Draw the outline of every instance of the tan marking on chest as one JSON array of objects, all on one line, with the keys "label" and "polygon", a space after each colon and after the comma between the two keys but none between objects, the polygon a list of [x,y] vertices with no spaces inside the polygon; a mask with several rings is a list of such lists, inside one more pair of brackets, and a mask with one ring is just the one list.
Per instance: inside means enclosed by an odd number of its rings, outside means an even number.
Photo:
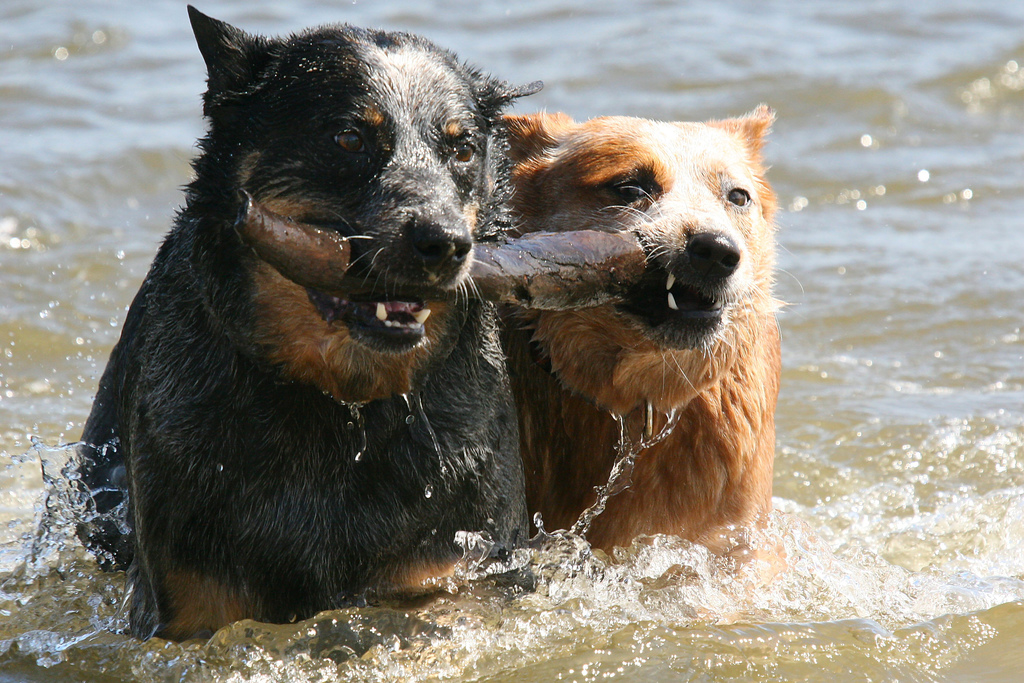
[{"label": "tan marking on chest", "polygon": [[339,321],[328,323],[322,319],[303,288],[284,278],[266,263],[257,263],[254,273],[258,328],[256,337],[267,359],[279,368],[287,378],[312,384],[341,402],[363,402],[412,392],[416,367],[428,356],[446,322],[447,303],[430,301],[431,316],[426,322],[426,339],[418,346],[403,354],[379,353],[353,340],[345,324]]}]

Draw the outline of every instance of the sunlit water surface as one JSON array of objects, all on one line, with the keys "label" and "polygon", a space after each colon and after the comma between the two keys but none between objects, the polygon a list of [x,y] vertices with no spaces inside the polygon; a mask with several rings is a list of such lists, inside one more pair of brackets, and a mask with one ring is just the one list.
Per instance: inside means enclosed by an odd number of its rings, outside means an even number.
[{"label": "sunlit water surface", "polygon": [[755,571],[732,572],[701,548],[669,538],[644,539],[608,558],[569,535],[552,536],[514,559],[536,577],[536,590],[524,592],[469,562],[441,599],[414,609],[379,606],[326,613],[308,622],[278,626],[241,622],[200,643],[136,642],[124,636],[124,576],[102,574],[73,538],[75,511],[62,473],[80,430],[126,309],[178,204],[201,125],[199,99],[205,74],[181,3],[7,0],[0,7],[0,444],[0,680],[511,681],[1019,681],[1024,674],[1024,305],[1024,4],[987,1],[784,3],[592,2],[328,3],[200,3],[201,10],[251,30],[276,34],[331,20],[418,31],[511,82],[546,81],[547,87],[518,110],[563,110],[579,118],[611,113],[690,121],[739,114],[767,101],[779,114],[767,153],[781,202],[778,295],[789,304],[781,316],[784,358],[775,483],[777,515],[762,542],[784,546],[790,565],[766,586]]}]

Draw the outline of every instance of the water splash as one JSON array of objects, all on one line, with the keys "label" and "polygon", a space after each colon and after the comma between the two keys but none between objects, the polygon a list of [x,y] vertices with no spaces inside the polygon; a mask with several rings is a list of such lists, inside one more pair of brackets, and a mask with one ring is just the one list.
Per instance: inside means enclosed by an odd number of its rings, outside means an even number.
[{"label": "water splash", "polygon": [[[728,671],[757,680],[780,680],[770,672],[785,669],[800,681],[799,664],[817,671],[828,662],[911,671],[906,680],[940,680],[943,672],[992,646],[1007,621],[1024,622],[1023,581],[1010,578],[987,578],[962,571],[910,571],[891,564],[865,548],[845,547],[835,553],[817,533],[794,516],[776,512],[765,530],[752,532],[751,547],[782,545],[787,564],[774,579],[766,582],[755,564],[738,567],[701,546],[669,536],[644,537],[610,555],[591,548],[583,537],[570,531],[542,532],[527,546],[502,555],[487,534],[463,531],[456,539],[464,557],[433,599],[417,606],[387,603],[329,611],[301,623],[274,625],[243,621],[227,626],[207,641],[139,643],[124,635],[125,575],[100,573],[74,537],[74,524],[84,512],[71,474],[74,446],[50,448],[37,443],[21,460],[38,463],[45,483],[37,508],[38,528],[17,542],[23,561],[0,579],[0,667],[47,668],[51,677],[80,680],[303,681],[552,680],[570,668],[589,681],[602,672],[678,680],[680,672],[699,677]],[[679,661],[682,669],[650,674],[669,661]]]},{"label": "water splash", "polygon": [[[8,466],[42,478],[32,529],[8,542],[3,550],[19,559],[0,575],[0,671],[25,671],[63,680],[304,681],[553,680],[571,670],[576,679],[704,680],[727,673],[743,680],[814,680],[824,667],[845,683],[863,679],[866,670],[885,680],[937,681],[1018,650],[1011,641],[1024,622],[1024,581],[1012,574],[992,577],[980,554],[969,572],[953,554],[916,572],[885,560],[883,544],[864,541],[817,523],[831,508],[806,509],[782,498],[776,504],[794,513],[775,512],[765,529],[749,532],[749,547],[782,547],[785,565],[771,578],[756,561],[739,565],[700,546],[669,536],[642,537],[610,554],[591,548],[583,536],[569,531],[541,532],[525,547],[503,554],[486,533],[464,532],[455,540],[464,553],[452,576],[436,583],[437,595],[414,604],[379,601],[373,605],[326,612],[301,623],[273,625],[244,621],[223,628],[208,641],[140,643],[124,635],[126,587],[123,573],[102,573],[74,536],[75,523],[90,513],[74,482],[75,446],[48,447],[37,442],[28,453],[12,458]],[[941,447],[952,467],[999,461],[1010,469],[999,475],[1007,489],[992,489],[985,515],[1002,502],[1001,521],[1018,530],[1024,522],[1024,506],[1018,505],[1024,469],[1015,460],[1024,431],[992,429],[984,435],[953,425],[923,444],[929,449]],[[624,439],[626,453],[654,438],[635,437],[637,421]],[[897,444],[892,456],[913,461]],[[918,516],[926,523],[934,513],[926,508]],[[1000,562],[1002,545],[988,558]]]},{"label": "water splash", "polygon": [[[73,665],[87,652],[94,653],[124,639],[118,633],[127,627],[126,597],[127,591],[123,573],[103,574],[98,572],[95,561],[78,542],[75,533],[77,524],[94,520],[98,517],[90,495],[79,486],[77,475],[81,443],[50,447],[33,438],[33,446],[26,454],[12,458],[12,464],[37,462],[44,486],[35,507],[36,522],[34,531],[4,542],[4,554],[20,557],[0,578],[0,650],[8,661],[26,661],[43,668]],[[103,516],[124,525],[123,510],[116,510]]]},{"label": "water splash", "polygon": [[662,441],[670,435],[679,422],[679,413],[674,409],[667,415],[665,424],[656,435],[653,430],[653,407],[648,403],[645,408],[643,433],[636,441],[630,436],[626,416],[614,415],[619,427],[619,436],[616,448],[616,457],[606,484],[596,488],[597,498],[594,504],[583,511],[571,529],[572,533],[584,537],[595,519],[603,512],[610,498],[629,487],[636,459],[644,450]]}]

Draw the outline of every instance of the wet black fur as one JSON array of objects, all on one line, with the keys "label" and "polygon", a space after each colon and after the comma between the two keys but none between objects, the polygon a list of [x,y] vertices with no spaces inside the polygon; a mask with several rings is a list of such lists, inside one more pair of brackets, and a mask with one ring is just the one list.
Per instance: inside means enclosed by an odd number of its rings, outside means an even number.
[{"label": "wet black fur", "polygon": [[[481,205],[475,240],[494,239],[503,226],[508,167],[499,113],[519,92],[462,64],[451,54],[414,35],[331,25],[280,40],[253,37],[189,9],[210,76],[203,110],[210,123],[184,203],[128,313],[120,340],[112,352],[83,435],[81,475],[100,513],[109,512],[128,493],[128,534],[104,517],[82,524],[78,533],[106,567],[128,567],[132,584],[131,631],[142,639],[158,633],[170,619],[163,579],[168,570],[191,570],[235,588],[258,606],[254,618],[276,622],[311,616],[378,585],[392,566],[450,560],[460,554],[454,539],[457,530],[487,530],[500,545],[511,546],[525,539],[527,524],[515,417],[502,358],[495,351],[496,319],[492,305],[459,298],[444,341],[416,383],[416,393],[440,444],[440,456],[422,419],[407,423],[410,410],[402,397],[372,401],[355,413],[310,385],[286,381],[254,342],[253,256],[231,228],[238,212],[238,168],[253,151],[260,154],[246,187],[257,199],[294,197],[319,209],[319,215],[303,217],[375,237],[356,260],[374,292],[404,292],[423,280],[405,260],[397,227],[408,205],[444,224],[468,201]],[[429,66],[453,77],[454,87],[432,90],[415,112],[393,110],[408,103],[382,89],[365,57],[371,48],[412,50]],[[452,162],[441,126],[454,112],[464,120],[477,156],[469,166]],[[357,158],[338,148],[334,135],[358,125],[371,149]],[[366,103],[374,103],[386,117],[382,127],[368,128],[357,117]],[[400,158],[409,139],[432,152],[430,160]]]}]

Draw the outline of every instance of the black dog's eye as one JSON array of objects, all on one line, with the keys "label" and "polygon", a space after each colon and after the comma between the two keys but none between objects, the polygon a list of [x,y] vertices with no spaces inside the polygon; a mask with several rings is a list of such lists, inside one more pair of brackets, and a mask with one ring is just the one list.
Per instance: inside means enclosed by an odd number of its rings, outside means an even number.
[{"label": "black dog's eye", "polygon": [[471,145],[467,143],[458,143],[454,148],[454,158],[461,163],[468,163],[475,157],[475,151]]},{"label": "black dog's eye", "polygon": [[339,146],[347,152],[356,153],[363,152],[366,146],[362,136],[356,130],[345,130],[335,136],[335,140]]},{"label": "black dog's eye", "polygon": [[735,188],[730,190],[727,196],[729,202],[739,207],[746,206],[751,200],[750,194],[745,190],[741,188]]}]

